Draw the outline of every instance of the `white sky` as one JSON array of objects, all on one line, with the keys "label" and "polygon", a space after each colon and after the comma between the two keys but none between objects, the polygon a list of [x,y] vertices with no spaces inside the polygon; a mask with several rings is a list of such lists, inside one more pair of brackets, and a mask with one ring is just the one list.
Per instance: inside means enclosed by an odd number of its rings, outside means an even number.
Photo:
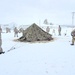
[{"label": "white sky", "polygon": [[34,22],[39,23],[39,19],[41,22],[41,23],[45,20],[43,19],[48,19],[48,21],[53,23],[56,24],[72,24],[72,12],[74,12],[75,10],[75,0],[0,0],[0,24],[4,24],[14,22],[18,24],[30,24]]}]

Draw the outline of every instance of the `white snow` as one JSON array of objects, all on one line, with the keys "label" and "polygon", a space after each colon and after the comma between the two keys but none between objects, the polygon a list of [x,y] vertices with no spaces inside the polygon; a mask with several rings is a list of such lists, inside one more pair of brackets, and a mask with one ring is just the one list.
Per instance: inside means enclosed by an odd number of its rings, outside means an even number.
[{"label": "white snow", "polygon": [[[53,35],[53,38],[55,38],[55,40],[50,42],[34,43],[17,42],[16,42],[12,40],[17,39],[22,35],[20,34],[19,33],[19,37],[14,37],[14,35],[13,31],[10,33],[2,33],[2,45],[3,51],[5,51],[6,53],[5,54],[1,54],[0,57],[0,75],[75,75],[75,45],[73,46],[69,45],[71,44],[71,38],[72,40],[70,33],[71,33],[71,29],[69,28],[63,28],[62,31],[62,35],[60,36],[58,36],[57,28],[56,31],[56,35]],[[12,50],[9,52],[7,52],[13,45],[16,49]],[[64,34],[66,32],[67,29],[67,34],[65,37]],[[52,35],[52,30],[50,32]]]}]

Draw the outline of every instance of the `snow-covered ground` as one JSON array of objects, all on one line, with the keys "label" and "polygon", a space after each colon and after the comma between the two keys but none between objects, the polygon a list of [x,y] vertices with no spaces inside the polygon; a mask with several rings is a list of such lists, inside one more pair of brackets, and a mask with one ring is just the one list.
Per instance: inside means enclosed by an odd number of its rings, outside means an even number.
[{"label": "snow-covered ground", "polygon": [[[13,40],[18,38],[22,35],[20,34],[19,33],[19,37],[14,37],[14,35],[13,31],[10,33],[2,33],[2,45],[3,51],[5,51],[6,53],[5,54],[1,54],[0,57],[0,75],[75,75],[75,45],[73,46],[69,45],[71,44],[71,38],[72,40],[70,33],[71,33],[71,29],[69,28],[63,28],[62,31],[62,35],[60,36],[58,36],[57,28],[56,30],[56,34],[52,36],[54,37],[52,38],[55,38],[55,40],[50,42],[33,43],[17,42],[13,41]],[[12,46],[13,46],[17,49],[15,49],[9,52],[7,52]],[[65,37],[64,35],[66,31],[67,33],[67,34]],[[50,32],[52,35],[52,30]]]}]

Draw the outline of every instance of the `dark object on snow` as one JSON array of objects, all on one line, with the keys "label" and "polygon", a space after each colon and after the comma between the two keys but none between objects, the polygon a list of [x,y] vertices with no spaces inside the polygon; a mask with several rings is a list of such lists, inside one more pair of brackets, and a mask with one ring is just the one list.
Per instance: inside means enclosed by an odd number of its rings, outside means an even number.
[{"label": "dark object on snow", "polygon": [[33,41],[48,41],[53,40],[52,35],[48,33],[43,30],[37,25],[35,23],[33,24],[25,30],[23,32],[23,36],[18,39],[20,41],[35,42]]},{"label": "dark object on snow", "polygon": [[75,44],[70,44],[73,45]]}]

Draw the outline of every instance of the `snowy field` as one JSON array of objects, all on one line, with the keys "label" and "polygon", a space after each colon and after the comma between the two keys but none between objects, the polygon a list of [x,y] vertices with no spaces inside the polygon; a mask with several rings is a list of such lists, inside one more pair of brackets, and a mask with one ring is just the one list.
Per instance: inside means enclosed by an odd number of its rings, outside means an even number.
[{"label": "snowy field", "polygon": [[[1,54],[0,57],[0,75],[75,75],[75,45],[73,46],[69,45],[71,44],[71,39],[72,39],[70,34],[72,29],[70,28],[63,28],[62,31],[61,36],[58,36],[58,33],[56,28],[56,33],[55,35],[54,33],[52,37],[56,39],[55,40],[50,42],[42,43],[44,42],[38,43],[32,43],[16,42],[12,40],[17,39],[23,35],[21,34],[19,34],[19,37],[14,37],[14,35],[13,31],[10,33],[2,33],[2,47],[4,52],[5,50],[5,54]],[[7,52],[11,47],[15,47],[15,49],[8,52]],[[67,33],[67,35],[66,36],[63,34]],[[49,32],[52,34],[52,30]]]}]

